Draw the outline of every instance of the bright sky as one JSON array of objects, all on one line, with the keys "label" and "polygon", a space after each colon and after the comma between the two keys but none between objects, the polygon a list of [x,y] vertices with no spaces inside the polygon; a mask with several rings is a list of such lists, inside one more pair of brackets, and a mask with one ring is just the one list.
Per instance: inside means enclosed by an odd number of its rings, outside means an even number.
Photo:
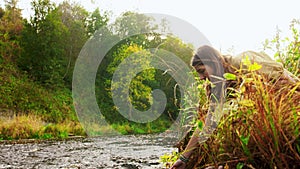
[{"label": "bright sky", "polygon": [[[283,35],[287,34],[290,22],[293,19],[300,19],[300,13],[299,8],[300,4],[300,0],[74,0],[84,6],[87,10],[91,11],[98,7],[102,10],[107,10],[112,11],[114,17],[119,16],[122,12],[130,10],[143,13],[158,13],[171,15],[182,19],[190,23],[199,29],[211,43],[215,47],[225,53],[233,47],[233,51],[235,54],[247,50],[261,50],[263,41],[268,38],[269,39],[275,36],[276,28],[277,27],[282,30]],[[23,9],[23,16],[27,18],[30,14],[30,0],[20,0],[19,7]],[[62,2],[62,0],[51,0],[55,3]],[[3,0],[0,0],[0,4],[3,5]]]}]

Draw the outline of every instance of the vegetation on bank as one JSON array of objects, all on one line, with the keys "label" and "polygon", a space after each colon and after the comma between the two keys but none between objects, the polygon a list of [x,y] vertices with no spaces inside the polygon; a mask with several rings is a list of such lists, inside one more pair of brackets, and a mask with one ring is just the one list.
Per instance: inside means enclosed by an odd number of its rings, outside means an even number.
[{"label": "vegetation on bank", "polygon": [[[72,96],[72,78],[76,60],[84,44],[89,40],[96,38],[106,38],[99,34],[95,34],[99,28],[104,29],[111,39],[105,39],[119,41],[106,55],[98,69],[96,81],[96,98],[102,114],[112,128],[123,134],[144,134],[165,131],[171,124],[173,119],[179,114],[179,90],[173,90],[177,83],[172,77],[162,71],[153,69],[149,65],[136,58],[136,62],[143,63],[143,68],[149,68],[136,76],[130,86],[130,99],[137,110],[144,111],[150,108],[151,102],[151,92],[155,89],[160,89],[164,91],[168,99],[165,111],[160,118],[152,122],[139,124],[122,117],[114,105],[111,94],[111,80],[114,72],[119,64],[130,55],[142,51],[144,57],[150,57],[150,48],[164,49],[175,54],[188,64],[192,53],[191,47],[183,43],[180,39],[170,36],[164,37],[154,32],[159,29],[166,30],[166,24],[159,25],[151,24],[152,18],[132,12],[126,12],[116,19],[114,25],[108,25],[111,16],[109,12],[102,12],[98,9],[92,12],[88,12],[79,4],[68,1],[56,4],[48,0],[35,0],[31,2],[33,14],[30,18],[23,18],[17,6],[19,0],[6,0],[4,8],[0,8],[0,118],[0,139],[44,138],[63,137],[70,135],[84,135],[88,134],[95,135],[103,134],[109,128],[103,128],[96,123],[92,123],[87,126],[80,123],[74,108]],[[138,32],[142,30],[154,33],[136,35],[122,40],[129,32]]]},{"label": "vegetation on bank", "polygon": [[[0,140],[7,139],[37,138],[41,139],[58,138],[65,138],[71,135],[102,134],[109,128],[101,128],[97,123],[84,126],[80,123],[74,108],[71,89],[73,72],[76,60],[82,47],[88,39],[93,39],[96,31],[102,27],[115,38],[120,38],[130,32],[137,32],[142,29],[153,33],[133,36],[119,41],[107,54],[99,66],[95,83],[96,98],[101,112],[110,126],[122,134],[141,134],[161,132],[166,130],[177,116],[179,111],[180,92],[176,90],[176,81],[162,71],[151,68],[145,61],[142,66],[149,69],[138,74],[132,81],[130,88],[130,99],[137,110],[146,111],[152,103],[150,95],[153,89],[162,89],[169,100],[165,110],[159,119],[148,123],[135,123],[125,118],[119,113],[112,100],[111,85],[112,76],[118,65],[127,57],[138,52],[144,57],[149,57],[151,51],[146,49],[164,49],[175,54],[188,64],[192,55],[191,47],[177,38],[169,36],[163,37],[154,33],[158,29],[165,29],[164,25],[150,25],[151,18],[132,12],[126,12],[117,19],[115,24],[108,26],[110,14],[106,12],[101,13],[99,9],[89,12],[78,4],[65,1],[57,5],[48,0],[32,0],[33,16],[29,19],[22,18],[21,10],[17,8],[17,0],[7,0],[4,9],[0,8]],[[248,75],[240,76],[244,81],[237,90],[236,107],[232,107],[227,115],[223,117],[215,134],[196,151],[189,163],[190,168],[201,168],[222,165],[228,168],[295,168],[300,165],[300,141],[299,137],[300,119],[300,95],[297,89],[300,85],[287,86],[283,85],[279,87],[266,83],[264,79],[252,72]],[[295,75],[299,77],[300,59],[299,20],[291,21],[292,38],[281,38],[279,33],[270,41],[266,41],[265,49],[274,50],[276,59]],[[177,152],[170,155],[165,155],[161,158],[167,165],[173,162],[179,157]],[[199,127],[203,126],[203,115],[199,119],[195,119],[191,126]],[[201,98],[205,98],[202,83],[199,83]],[[206,99],[201,99],[200,104],[204,105]],[[183,142],[181,149],[187,144]],[[184,100],[188,106],[189,100]],[[117,83],[115,87],[123,85]],[[140,62],[137,57],[136,63]]]},{"label": "vegetation on bank", "polygon": [[[195,168],[217,168],[222,165],[225,168],[252,168],[262,169],[269,168],[299,168],[300,164],[300,87],[300,82],[294,84],[278,83],[276,80],[270,83],[266,78],[256,73],[255,69],[251,70],[257,66],[245,63],[248,67],[250,71],[248,74],[242,74],[234,77],[242,82],[236,89],[233,89],[235,98],[233,99],[233,104],[228,107],[228,111],[220,121],[218,127],[212,136],[196,150],[191,157],[187,167],[188,169]],[[299,41],[300,25],[299,20],[293,20],[291,23],[292,38],[282,38],[279,31],[274,40],[268,41],[265,45],[265,49],[274,50],[276,59],[284,65],[294,76],[299,77],[300,63],[300,45]],[[168,167],[179,158],[179,154],[183,151],[189,139],[189,135],[182,142],[179,147],[179,152],[174,152],[166,154],[161,157],[162,162]],[[203,126],[205,115],[201,112],[206,110],[203,104],[198,120],[192,126],[199,127]]]},{"label": "vegetation on bank", "polygon": [[[0,139],[47,138],[65,138],[71,135],[85,135],[85,131],[79,123],[74,109],[71,94],[71,89],[72,65],[82,46],[87,38],[87,31],[79,32],[84,27],[82,18],[91,15],[77,4],[71,4],[66,1],[57,6],[48,0],[38,0],[32,2],[32,7],[34,14],[30,19],[22,18],[21,13],[21,9],[17,8],[17,0],[5,1],[5,9],[0,8],[0,110]],[[69,43],[74,41],[78,43]]]},{"label": "vegetation on bank", "polygon": [[9,117],[1,118],[0,121],[1,123],[0,128],[1,136],[0,140],[25,139],[45,139],[58,138],[63,139],[67,138],[71,135],[72,136],[84,136],[85,134],[81,126],[78,122],[73,122],[69,121],[58,123],[47,123],[43,120],[42,120],[40,116],[28,115],[17,116],[8,118]]},{"label": "vegetation on bank", "polygon": [[1,70],[0,75],[1,80],[0,95],[0,105],[1,109],[0,120],[0,140],[5,139],[5,140],[16,139],[35,138],[39,139],[58,138],[66,138],[70,135],[85,135],[85,133],[78,121],[74,110],[70,90],[67,89],[59,90],[48,89],[28,78],[28,76],[20,71],[13,65],[5,60],[5,64],[0,65]]}]

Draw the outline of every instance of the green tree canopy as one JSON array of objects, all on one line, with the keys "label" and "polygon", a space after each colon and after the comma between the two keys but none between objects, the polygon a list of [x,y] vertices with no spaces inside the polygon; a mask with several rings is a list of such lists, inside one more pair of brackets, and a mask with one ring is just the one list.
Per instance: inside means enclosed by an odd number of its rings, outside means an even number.
[{"label": "green tree canopy", "polygon": [[65,39],[64,38],[67,34],[66,26],[62,23],[61,16],[57,9],[55,5],[48,0],[33,0],[32,3],[32,10],[35,12],[33,16],[31,16],[30,21],[25,23],[25,27],[23,32],[22,37],[21,43],[24,51],[21,56],[19,60],[19,64],[22,69],[29,72],[34,78],[44,84],[49,84],[54,85],[63,83],[63,78],[65,63],[64,57],[63,59]]}]

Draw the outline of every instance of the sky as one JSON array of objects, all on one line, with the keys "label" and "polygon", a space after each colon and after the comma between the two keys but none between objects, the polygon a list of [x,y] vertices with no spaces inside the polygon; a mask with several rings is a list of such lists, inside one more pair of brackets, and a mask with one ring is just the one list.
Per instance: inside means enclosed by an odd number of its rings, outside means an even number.
[{"label": "sky", "polygon": [[[212,46],[224,53],[229,52],[233,54],[237,54],[243,51],[250,50],[261,51],[263,46],[262,43],[267,39],[271,39],[275,36],[277,27],[281,30],[283,36],[288,35],[290,22],[294,19],[300,19],[300,14],[299,10],[300,2],[299,0],[72,0],[82,5],[87,10],[92,11],[98,7],[102,11],[111,11],[114,17],[119,16],[122,12],[129,11],[134,11],[142,13],[154,13],[167,14],[184,20],[195,26],[210,42]],[[19,6],[23,11],[23,17],[29,17],[31,13],[29,0],[19,0]],[[57,3],[62,2],[62,0],[51,0]],[[3,5],[3,0],[0,0],[0,4]]]}]

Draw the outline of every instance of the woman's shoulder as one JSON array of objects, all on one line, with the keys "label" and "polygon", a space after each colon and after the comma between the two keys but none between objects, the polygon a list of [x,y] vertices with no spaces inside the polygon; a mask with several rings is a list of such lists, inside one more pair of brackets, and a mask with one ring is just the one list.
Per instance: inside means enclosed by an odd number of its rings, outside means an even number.
[{"label": "woman's shoulder", "polygon": [[234,58],[239,59],[245,59],[247,56],[250,61],[261,62],[267,62],[265,61],[271,62],[275,62],[270,56],[263,52],[257,52],[249,50],[247,51],[245,51],[241,53],[234,57]]},{"label": "woman's shoulder", "polygon": [[234,65],[240,66],[244,60],[245,61],[247,58],[252,64],[255,62],[262,65],[263,66],[274,67],[279,67],[283,68],[283,67],[282,63],[277,62],[272,58],[270,56],[263,52],[261,52],[249,51],[251,50],[240,53],[237,55],[236,56],[224,55],[224,58],[230,63]]},{"label": "woman's shoulder", "polygon": [[233,66],[238,69],[241,68],[245,69],[246,68],[243,62],[247,59],[253,64],[254,63],[256,63],[262,66],[259,72],[275,78],[279,77],[283,72],[284,69],[282,64],[276,61],[270,57],[270,56],[263,52],[257,52],[249,50],[241,53],[235,56],[226,56],[229,63]]}]

